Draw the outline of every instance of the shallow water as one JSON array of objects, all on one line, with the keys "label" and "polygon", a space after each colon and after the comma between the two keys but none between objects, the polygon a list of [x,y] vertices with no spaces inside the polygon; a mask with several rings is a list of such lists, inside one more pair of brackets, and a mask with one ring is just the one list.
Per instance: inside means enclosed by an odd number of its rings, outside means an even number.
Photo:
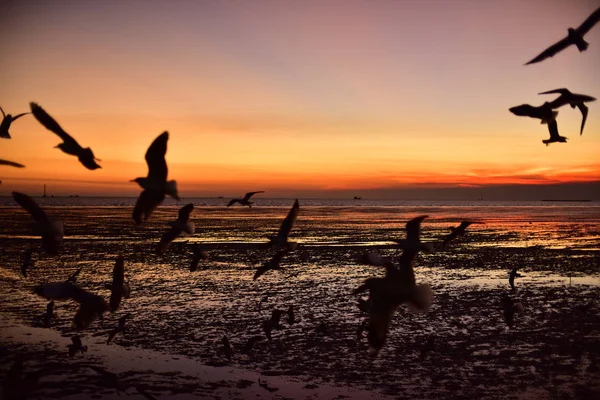
[{"label": "shallow water", "polygon": [[[29,292],[36,283],[63,280],[82,265],[78,285],[109,298],[106,288],[117,253],[126,256],[126,274],[132,288],[132,297],[124,300],[118,312],[84,331],[84,340],[101,352],[122,348],[146,349],[174,356],[183,355],[203,365],[227,365],[272,376],[295,377],[307,383],[342,385],[394,396],[439,397],[511,397],[533,388],[550,393],[566,393],[567,398],[598,388],[589,383],[599,377],[596,364],[600,357],[600,310],[595,302],[583,313],[577,311],[600,293],[600,206],[527,206],[415,205],[400,207],[302,206],[290,238],[301,246],[283,259],[284,273],[270,272],[253,282],[255,268],[268,260],[274,252],[261,247],[266,235],[276,232],[289,207],[198,207],[192,214],[197,230],[194,236],[177,239],[163,257],[151,253],[170,220],[176,219],[178,206],[161,207],[144,228],[133,228],[130,207],[46,207],[50,216],[65,223],[65,242],[63,254],[52,259],[40,253],[39,240],[31,234],[29,216],[16,207],[0,207],[0,288],[6,301],[0,303],[0,313],[28,326],[36,326],[38,316],[44,312],[46,301]],[[375,360],[368,358],[365,339],[357,341],[356,329],[365,318],[350,293],[366,278],[382,274],[381,269],[357,264],[358,255],[373,249],[390,256],[399,253],[391,240],[403,238],[402,226],[409,218],[429,213],[423,225],[423,240],[438,243],[449,227],[466,218],[486,222],[470,226],[468,234],[451,245],[449,250],[419,255],[415,265],[416,280],[430,284],[435,292],[434,304],[427,314],[410,314],[404,309],[396,311],[385,348]],[[300,321],[273,332],[273,340],[257,342],[251,357],[238,352],[249,337],[262,334],[261,321],[269,317],[274,308],[285,309],[293,303]],[[508,291],[508,271],[516,265],[524,277],[517,279],[517,291],[511,293],[526,307],[511,330],[504,325],[499,298]],[[111,328],[124,313],[132,313],[127,332],[106,346],[94,335]],[[76,306],[70,302],[57,302],[58,321],[51,329],[68,336]],[[211,256],[195,274],[188,271],[193,243],[203,243]],[[19,273],[21,254],[28,247],[35,249],[35,266],[26,280]],[[227,334],[236,352],[230,362],[222,353],[220,339]],[[431,335],[435,337],[435,349],[421,359],[421,350]],[[321,322],[327,323],[329,334],[318,334],[314,331]]]}]

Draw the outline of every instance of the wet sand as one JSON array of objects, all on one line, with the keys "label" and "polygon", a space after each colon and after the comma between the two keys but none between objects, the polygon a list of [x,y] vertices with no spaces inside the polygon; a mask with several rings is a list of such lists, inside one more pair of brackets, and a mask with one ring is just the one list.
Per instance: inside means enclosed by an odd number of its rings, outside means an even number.
[{"label": "wet sand", "polygon": [[[151,253],[167,221],[176,218],[176,208],[162,208],[144,229],[133,229],[129,219],[130,208],[74,208],[51,208],[50,213],[65,222],[67,235],[63,255],[52,259],[36,251],[35,264],[26,280],[19,273],[21,252],[30,246],[39,251],[39,241],[30,235],[28,216],[14,208],[0,208],[0,235],[3,245],[0,257],[0,289],[5,300],[0,304],[2,359],[0,374],[4,375],[17,355],[22,354],[28,373],[43,373],[28,397],[79,398],[112,398],[118,392],[86,365],[100,365],[119,376],[129,387],[123,392],[140,399],[136,384],[158,398],[269,398],[280,395],[286,398],[467,398],[593,398],[600,393],[598,362],[600,358],[600,306],[596,301],[600,292],[600,229],[596,219],[584,216],[570,220],[529,217],[525,211],[519,218],[482,215],[488,224],[477,226],[448,250],[420,255],[414,268],[418,281],[431,284],[435,294],[434,304],[427,314],[415,315],[402,308],[396,312],[384,350],[374,359],[368,358],[366,339],[357,340],[356,329],[365,318],[350,293],[366,278],[383,274],[378,268],[356,264],[358,255],[370,249],[391,255],[398,252],[387,239],[402,237],[403,221],[426,211],[432,218],[424,223],[424,240],[438,240],[456,220],[450,217],[456,210],[415,210],[408,213],[392,209],[356,210],[316,208],[303,209],[291,236],[297,237],[302,246],[283,260],[287,271],[269,272],[254,283],[253,271],[273,254],[258,246],[278,225],[286,211],[280,208],[235,210],[213,208],[196,210],[193,215],[198,231],[193,237],[179,239],[163,257]],[[81,333],[90,352],[70,359],[66,351],[75,304],[56,301],[59,318],[51,328],[36,327],[47,302],[29,292],[33,284],[63,280],[82,265],[78,285],[109,298],[106,288],[118,252],[126,256],[126,275],[132,287],[132,297],[123,301],[121,309]],[[269,317],[273,308],[285,309],[293,303],[300,321],[273,332],[273,341],[259,341],[250,356],[240,352],[248,337],[262,334],[261,321]],[[504,322],[499,298],[506,292],[523,303],[525,309],[510,330]],[[212,257],[194,273],[188,272],[192,244],[202,242]],[[116,325],[118,317],[132,313],[126,332],[107,345],[101,333]],[[507,272],[516,265],[525,277],[516,279],[517,291],[510,292]],[[235,350],[231,361],[221,351],[221,337],[226,333]],[[257,385],[258,374],[278,390],[272,393]],[[433,336],[434,349],[422,355],[422,349]],[[328,334],[315,333],[321,322],[328,326]]]}]

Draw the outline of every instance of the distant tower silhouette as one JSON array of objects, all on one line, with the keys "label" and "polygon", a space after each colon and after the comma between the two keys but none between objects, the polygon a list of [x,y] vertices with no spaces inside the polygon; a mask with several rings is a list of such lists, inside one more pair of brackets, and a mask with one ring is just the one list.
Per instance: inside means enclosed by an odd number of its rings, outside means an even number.
[{"label": "distant tower silhouette", "polygon": [[44,188],[43,195],[44,198],[47,197],[46,194],[46,184],[44,184]]}]

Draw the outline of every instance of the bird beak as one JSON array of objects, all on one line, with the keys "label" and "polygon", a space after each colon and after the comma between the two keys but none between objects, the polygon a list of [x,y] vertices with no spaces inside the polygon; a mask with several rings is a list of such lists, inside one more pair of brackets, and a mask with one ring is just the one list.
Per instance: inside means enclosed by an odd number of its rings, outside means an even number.
[{"label": "bird beak", "polygon": [[60,146],[61,145],[58,145],[54,146],[54,148],[59,148]]}]

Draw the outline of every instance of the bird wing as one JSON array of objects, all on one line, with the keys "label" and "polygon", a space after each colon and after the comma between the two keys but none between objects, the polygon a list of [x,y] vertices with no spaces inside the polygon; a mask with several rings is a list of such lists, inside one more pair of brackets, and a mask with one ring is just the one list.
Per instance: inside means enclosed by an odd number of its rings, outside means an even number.
[{"label": "bird wing", "polygon": [[567,89],[565,88],[558,88],[560,89],[556,89],[548,91],[538,93],[539,95],[546,94],[555,94],[568,95],[572,93]]},{"label": "bird wing", "polygon": [[178,237],[182,231],[180,228],[176,227],[172,227],[172,228],[165,232],[160,241],[156,249],[156,254],[161,254],[166,250],[170,243]]},{"label": "bird wing", "polygon": [[584,36],[594,25],[600,21],[600,8],[598,8],[575,30],[582,36]]},{"label": "bird wing", "polygon": [[291,230],[298,215],[299,211],[299,203],[297,199],[296,199],[292,207],[285,218],[282,223],[279,231],[277,236],[287,238]]},{"label": "bird wing", "polygon": [[567,48],[571,43],[567,36],[561,40],[549,47],[533,59],[526,63],[525,65],[527,65],[540,62],[548,58],[552,57],[559,52]]},{"label": "bird wing", "polygon": [[557,123],[554,119],[554,121],[550,121],[548,124],[549,134],[550,132],[550,138],[554,140],[555,138],[557,141],[560,136],[558,130]]},{"label": "bird wing", "polygon": [[6,115],[2,108],[0,106],[0,110],[2,113],[3,117],[6,117]]},{"label": "bird wing", "polygon": [[378,298],[373,298],[372,306],[370,310],[368,328],[368,336],[369,350],[371,354],[376,355],[383,346],[386,338],[393,313],[397,307],[396,305]]},{"label": "bird wing", "polygon": [[189,219],[190,215],[194,208],[194,206],[191,202],[180,209],[178,215],[178,219],[183,222],[187,222]]},{"label": "bird wing", "polygon": [[0,165],[6,165],[15,167],[20,168],[24,168],[25,166],[21,164],[14,162],[6,160],[0,159]]},{"label": "bird wing", "polygon": [[246,193],[243,200],[247,201],[255,194],[260,193],[264,193],[264,191],[256,191],[254,192],[250,192]]},{"label": "bird wing", "polygon": [[420,225],[423,220],[429,216],[425,215],[422,215],[411,220],[406,224],[406,228],[407,240],[412,241],[419,241],[420,231]]},{"label": "bird wing", "polygon": [[164,192],[151,189],[145,189],[140,195],[137,201],[132,215],[134,220],[138,225],[142,223],[147,220],[155,209],[161,204],[165,197],[165,193]]},{"label": "bird wing", "polygon": [[45,213],[37,204],[32,198],[25,194],[17,192],[12,192],[12,195],[15,201],[29,213],[30,213],[33,218],[36,222],[50,222],[47,216]]},{"label": "bird wing", "polygon": [[117,285],[118,286],[122,286],[122,285],[124,281],[124,259],[121,255],[117,259],[113,268],[113,286]]},{"label": "bird wing", "polygon": [[17,115],[12,118],[12,120],[13,122],[19,118],[25,115],[30,114],[30,112],[24,112],[26,113],[22,113]]},{"label": "bird wing", "polygon": [[240,199],[236,199],[238,198],[234,199],[230,200],[230,201],[227,205],[227,207],[229,207],[233,205],[238,202],[239,202]]},{"label": "bird wing", "polygon": [[147,163],[149,171],[148,174],[148,178],[158,181],[167,181],[168,170],[165,158],[169,136],[168,132],[165,131],[154,140],[148,149],[145,155],[145,159]]},{"label": "bird wing", "polygon": [[472,224],[475,222],[471,221],[462,221],[458,229],[464,230]]},{"label": "bird wing", "polygon": [[51,131],[60,137],[65,143],[69,142],[73,145],[77,146],[81,148],[77,141],[65,131],[61,127],[48,113],[37,104],[32,102],[30,103],[31,111],[35,118],[47,129]]},{"label": "bird wing", "polygon": [[580,103],[576,105],[581,112],[582,116],[582,121],[580,131],[580,135],[582,135],[587,117],[588,113],[588,108],[584,103]]},{"label": "bird wing", "polygon": [[123,296],[123,294],[122,290],[114,290],[114,288],[111,292],[109,303],[110,310],[113,312],[117,310],[119,306]]},{"label": "bird wing", "polygon": [[253,277],[253,280],[256,280],[266,272],[271,269],[270,264],[271,263],[264,263],[266,264],[258,268],[257,269]]}]

